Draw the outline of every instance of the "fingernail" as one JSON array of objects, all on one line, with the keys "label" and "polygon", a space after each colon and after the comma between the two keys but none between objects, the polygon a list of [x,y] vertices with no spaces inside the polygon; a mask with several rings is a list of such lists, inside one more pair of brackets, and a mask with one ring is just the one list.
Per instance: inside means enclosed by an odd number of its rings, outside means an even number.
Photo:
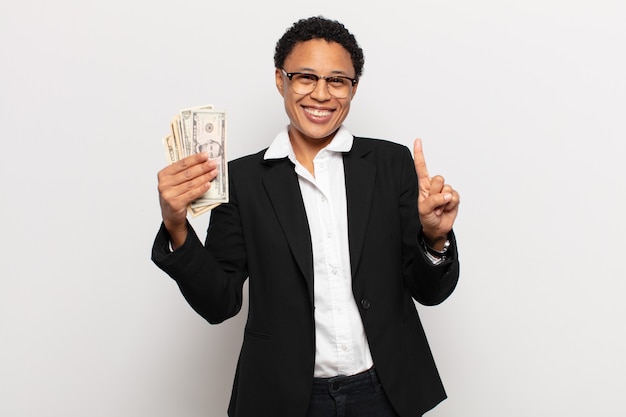
[{"label": "fingernail", "polygon": [[443,196],[445,201],[447,202],[451,200],[452,196],[453,195],[449,193],[445,193],[447,194],[443,194],[445,195]]}]

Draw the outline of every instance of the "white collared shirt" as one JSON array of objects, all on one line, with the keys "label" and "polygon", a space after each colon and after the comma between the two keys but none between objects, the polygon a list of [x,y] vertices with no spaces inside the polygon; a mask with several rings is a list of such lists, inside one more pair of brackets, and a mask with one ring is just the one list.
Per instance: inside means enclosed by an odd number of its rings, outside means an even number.
[{"label": "white collared shirt", "polygon": [[288,157],[295,166],[309,224],[313,254],[316,352],[314,377],[330,377],[340,375],[351,375],[367,370],[373,366],[373,361],[357,305],[353,296],[347,224],[347,207],[344,170],[342,153],[351,150],[353,137],[342,125],[329,145],[318,152],[313,162],[315,177],[297,161],[289,137],[287,128],[280,131],[264,155],[265,160]]}]

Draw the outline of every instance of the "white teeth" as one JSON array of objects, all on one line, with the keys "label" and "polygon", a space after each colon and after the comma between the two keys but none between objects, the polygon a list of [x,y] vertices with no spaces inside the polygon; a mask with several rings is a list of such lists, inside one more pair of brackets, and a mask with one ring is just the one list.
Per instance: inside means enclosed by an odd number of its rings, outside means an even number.
[{"label": "white teeth", "polygon": [[321,110],[309,108],[305,108],[305,112],[306,110],[308,113],[317,117],[324,117],[329,115],[332,113],[328,110]]}]

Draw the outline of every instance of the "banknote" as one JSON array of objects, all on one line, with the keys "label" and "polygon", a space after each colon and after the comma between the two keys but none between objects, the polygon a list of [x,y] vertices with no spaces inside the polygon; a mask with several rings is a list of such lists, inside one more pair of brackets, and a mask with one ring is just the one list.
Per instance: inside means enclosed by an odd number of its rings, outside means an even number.
[{"label": "banknote", "polygon": [[178,128],[180,132],[180,139],[182,142],[182,149],[184,153],[183,158],[191,155],[194,153],[190,153],[192,148],[191,143],[192,116],[192,112],[198,110],[213,110],[213,105],[208,104],[210,105],[206,105],[193,108],[184,109],[180,110],[179,115],[181,116],[177,120]]},{"label": "banknote", "polygon": [[171,133],[170,135],[166,136],[163,141],[166,153],[167,160],[170,164],[179,160],[179,155],[178,146],[174,137]]},{"label": "banknote", "polygon": [[202,196],[191,204],[191,208],[196,208],[229,201],[228,200],[228,184],[227,165],[225,152],[226,138],[226,118],[224,112],[212,110],[199,109],[191,111],[191,131],[189,155],[202,152],[207,152],[209,159],[216,161],[218,175],[212,182],[211,188]]},{"label": "banknote", "polygon": [[211,187],[206,193],[191,203],[187,210],[195,217],[207,212],[222,203],[228,202],[228,167],[226,157],[226,116],[225,112],[217,110],[211,105],[205,105],[181,110],[172,120],[170,126],[171,132],[163,140],[167,160],[170,164],[191,155],[202,152],[207,153],[210,159],[216,161],[218,174],[212,182]]}]

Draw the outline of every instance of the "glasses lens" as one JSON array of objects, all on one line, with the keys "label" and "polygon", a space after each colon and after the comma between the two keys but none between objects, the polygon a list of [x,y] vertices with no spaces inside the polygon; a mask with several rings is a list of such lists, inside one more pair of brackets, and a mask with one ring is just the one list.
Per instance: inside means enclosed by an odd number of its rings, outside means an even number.
[{"label": "glasses lens", "polygon": [[341,77],[331,77],[326,79],[327,83],[327,87],[330,94],[337,98],[344,98],[348,96],[350,92],[351,85],[351,81],[345,78]]},{"label": "glasses lens", "polygon": [[305,95],[311,93],[315,89],[317,82],[317,76],[310,74],[294,74],[292,78],[292,84],[294,91],[298,94]]}]

